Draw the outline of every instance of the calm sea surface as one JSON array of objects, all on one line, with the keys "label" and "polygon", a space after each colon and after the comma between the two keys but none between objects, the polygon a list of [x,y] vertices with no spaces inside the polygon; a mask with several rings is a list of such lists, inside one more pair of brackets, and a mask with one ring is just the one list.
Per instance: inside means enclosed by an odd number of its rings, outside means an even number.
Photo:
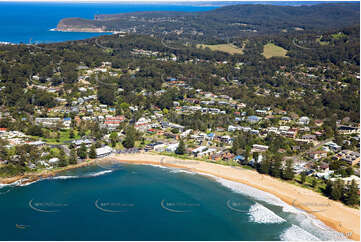
[{"label": "calm sea surface", "polygon": [[94,166],[72,170],[49,179],[43,180],[23,187],[3,186],[0,190],[0,240],[318,240],[333,240],[344,238],[320,222],[271,195],[244,185],[216,178],[174,169],[141,165],[115,165],[104,167]]},{"label": "calm sea surface", "polygon": [[50,29],[55,28],[57,24],[62,18],[71,17],[80,17],[89,19],[93,19],[95,14],[105,14],[140,11],[204,11],[216,8],[212,6],[169,5],[161,4],[143,4],[121,3],[34,3],[16,2],[18,3],[4,2],[0,2],[0,41],[16,43],[29,43],[30,40],[33,43],[56,42],[70,40],[75,40],[93,37],[93,36],[102,35],[101,33],[67,33],[50,31]]},{"label": "calm sea surface", "polygon": [[[164,4],[157,3],[153,4],[135,3],[130,1],[129,3],[57,3],[35,2],[30,3],[24,2],[0,2],[0,41],[16,43],[38,43],[59,42],[63,41],[83,39],[101,35],[101,33],[67,33],[51,31],[62,18],[71,17],[78,17],[92,19],[95,14],[107,14],[140,11],[205,11],[213,9],[226,4],[248,4],[256,2],[217,2],[209,3],[205,2],[199,3],[182,3]],[[289,5],[314,4],[318,2],[298,2],[262,2],[266,4]]]}]

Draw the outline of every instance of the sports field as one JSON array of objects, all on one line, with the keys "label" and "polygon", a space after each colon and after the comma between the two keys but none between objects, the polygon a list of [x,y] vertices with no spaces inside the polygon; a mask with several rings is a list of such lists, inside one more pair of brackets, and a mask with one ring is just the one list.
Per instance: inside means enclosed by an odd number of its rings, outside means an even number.
[{"label": "sports field", "polygon": [[287,50],[272,43],[269,43],[265,45],[264,46],[263,54],[266,59],[273,57],[286,57],[287,51]]},{"label": "sports field", "polygon": [[231,54],[243,54],[243,49],[238,47],[233,44],[224,44],[210,45],[200,44],[196,46],[199,48],[204,48],[208,47],[210,49],[214,51],[220,51],[225,52]]}]

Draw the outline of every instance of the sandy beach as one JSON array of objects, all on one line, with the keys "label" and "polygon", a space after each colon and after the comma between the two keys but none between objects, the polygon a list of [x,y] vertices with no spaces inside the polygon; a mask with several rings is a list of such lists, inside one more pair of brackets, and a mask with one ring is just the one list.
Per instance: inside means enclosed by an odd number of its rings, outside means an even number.
[{"label": "sandy beach", "polygon": [[115,154],[101,159],[91,160],[74,165],[70,165],[66,167],[48,171],[35,172],[9,178],[0,178],[0,184],[8,184],[20,181],[20,184],[27,184],[43,178],[54,176],[58,173],[64,171],[96,164],[112,162],[118,162],[130,164],[141,164],[158,165],[189,170],[189,171],[208,174],[228,180],[245,184],[268,193],[272,194],[288,204],[301,209],[314,216],[328,226],[342,233],[349,239],[360,241],[360,210],[348,207],[341,203],[329,199],[315,192],[283,181],[269,176],[260,174],[255,171],[237,167],[228,166],[197,160],[183,160],[172,157],[153,154],[145,154],[139,153],[137,154]]},{"label": "sandy beach", "polygon": [[210,174],[224,179],[242,183],[274,195],[283,201],[293,206],[301,209],[313,215],[328,226],[344,234],[347,238],[360,241],[360,210],[348,207],[339,202],[331,200],[317,193],[307,189],[293,185],[272,177],[259,174],[255,171],[236,167],[227,166],[196,160],[183,160],[171,157],[158,155],[146,154],[120,154],[118,155],[113,155],[103,159],[102,161],[113,160],[120,162],[132,164],[146,164],[159,165],[171,167],[187,169],[194,172]]}]

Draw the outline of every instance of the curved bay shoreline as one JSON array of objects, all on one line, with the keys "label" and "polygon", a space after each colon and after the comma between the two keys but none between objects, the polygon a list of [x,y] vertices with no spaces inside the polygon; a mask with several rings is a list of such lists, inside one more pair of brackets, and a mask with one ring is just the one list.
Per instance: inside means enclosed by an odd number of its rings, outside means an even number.
[{"label": "curved bay shoreline", "polygon": [[[196,160],[183,160],[172,157],[152,154],[118,154],[99,159],[85,162],[50,171],[35,172],[9,178],[0,178],[0,184],[12,184],[20,181],[20,185],[24,185],[49,177],[55,176],[57,173],[72,169],[93,165],[99,163],[106,163],[112,161],[129,164],[150,165],[157,165],[188,170],[197,173],[203,173],[218,177],[227,180],[244,184],[260,190],[274,195],[290,205],[303,210],[314,216],[328,226],[343,234],[349,239],[360,241],[360,211],[356,209],[348,207],[339,202],[331,200],[317,193],[307,189],[293,185],[272,177],[259,174],[255,171],[236,167],[228,166]],[[318,209],[321,207],[325,209]]]}]

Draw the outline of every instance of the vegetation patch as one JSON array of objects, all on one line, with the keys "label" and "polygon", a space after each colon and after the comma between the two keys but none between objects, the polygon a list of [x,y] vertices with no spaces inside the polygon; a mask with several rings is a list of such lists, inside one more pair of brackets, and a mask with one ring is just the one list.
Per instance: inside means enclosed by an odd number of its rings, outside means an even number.
[{"label": "vegetation patch", "polygon": [[196,46],[199,48],[208,48],[214,51],[218,51],[225,52],[231,54],[243,54],[243,48],[240,48],[236,46],[233,44],[226,44],[208,45],[200,44]]},{"label": "vegetation patch", "polygon": [[287,51],[287,50],[283,48],[272,43],[267,43],[269,44],[264,45],[263,56],[267,59],[271,58],[272,57],[286,57]]}]

